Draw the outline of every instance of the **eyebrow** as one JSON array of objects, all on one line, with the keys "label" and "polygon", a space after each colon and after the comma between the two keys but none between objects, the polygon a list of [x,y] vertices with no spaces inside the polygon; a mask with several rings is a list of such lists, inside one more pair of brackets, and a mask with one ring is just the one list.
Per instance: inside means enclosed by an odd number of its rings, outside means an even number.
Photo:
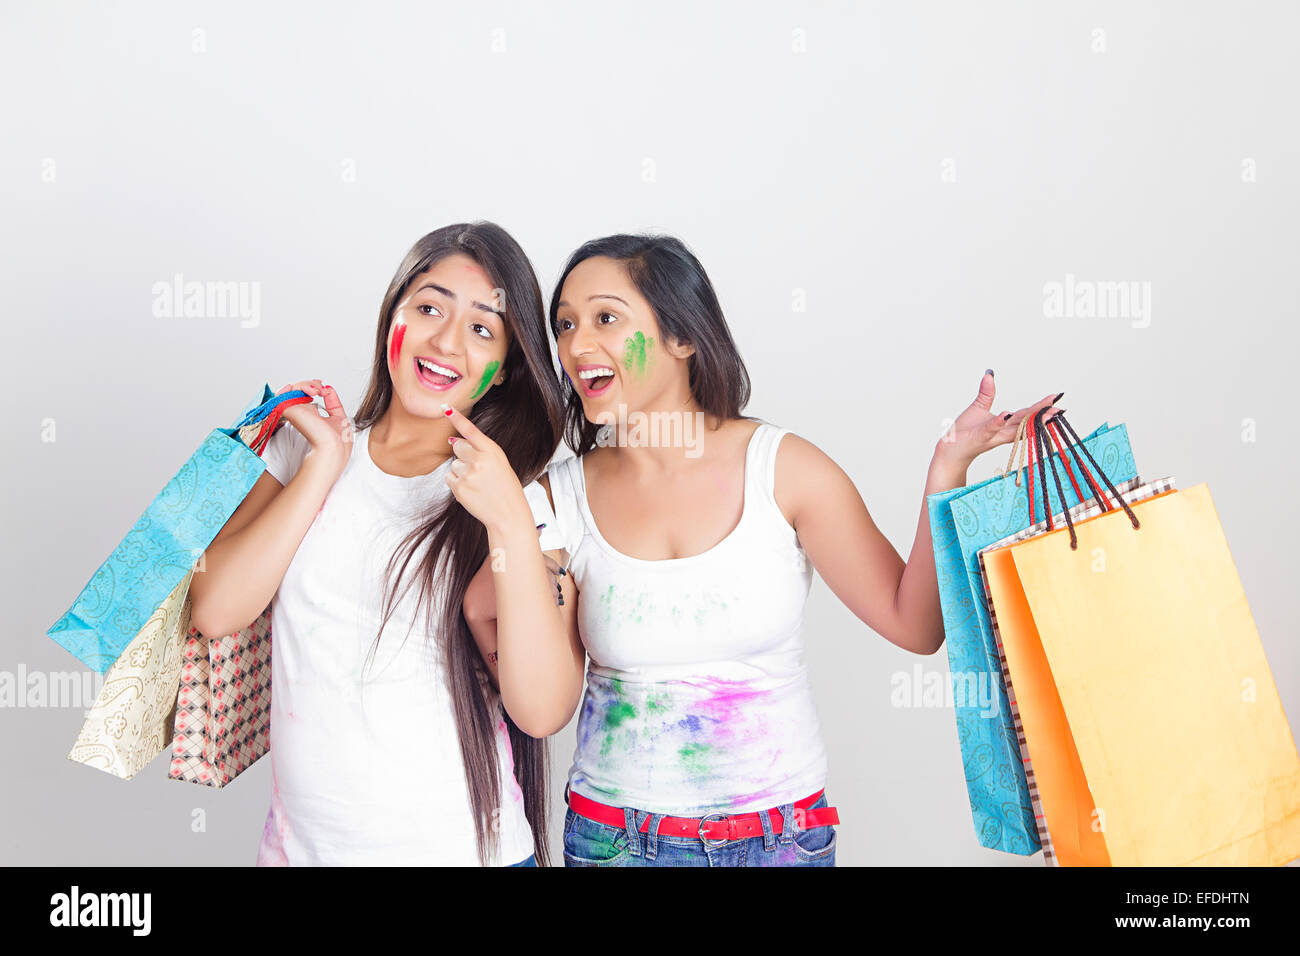
[{"label": "eyebrow", "polygon": [[[630,304],[618,296],[611,294],[596,294],[588,297],[588,301],[599,299],[614,299],[630,309]],[[570,304],[564,300],[562,300],[558,303],[558,307],[569,307]]]},{"label": "eyebrow", "polygon": [[[427,282],[414,292],[413,295],[428,289],[432,290],[448,298],[453,301],[458,301],[458,297],[456,293],[446,288],[431,282]],[[503,313],[483,303],[476,301],[472,301],[471,304],[474,308],[487,312],[491,314],[501,316]]]}]

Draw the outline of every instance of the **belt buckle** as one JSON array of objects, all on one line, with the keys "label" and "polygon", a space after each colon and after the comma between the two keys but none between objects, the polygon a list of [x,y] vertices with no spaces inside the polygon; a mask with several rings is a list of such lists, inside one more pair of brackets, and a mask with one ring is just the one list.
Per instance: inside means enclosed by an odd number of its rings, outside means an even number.
[{"label": "belt buckle", "polygon": [[720,846],[728,841],[730,837],[725,837],[720,840],[711,840],[704,835],[704,828],[706,823],[713,817],[717,817],[719,822],[728,818],[728,814],[715,812],[704,815],[700,820],[699,830],[697,834],[706,847],[713,846]]}]

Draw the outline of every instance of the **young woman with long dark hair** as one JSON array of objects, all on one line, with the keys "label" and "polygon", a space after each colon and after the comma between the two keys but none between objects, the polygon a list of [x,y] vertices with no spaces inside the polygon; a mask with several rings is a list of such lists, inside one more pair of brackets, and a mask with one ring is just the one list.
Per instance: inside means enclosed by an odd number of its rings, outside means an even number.
[{"label": "young woman with long dark hair", "polygon": [[[273,682],[271,727],[272,799],[258,855],[259,864],[452,864],[533,865],[546,860],[546,767],[544,742],[520,732],[502,712],[491,673],[460,612],[466,587],[488,556],[487,531],[446,488],[453,430],[441,407],[455,406],[494,440],[522,507],[550,513],[536,481],[558,444],[562,414],[536,275],[519,245],[498,225],[481,222],[446,226],[418,240],[397,268],[379,310],[370,382],[354,420],[349,420],[334,389],[317,379],[291,385],[323,399],[324,416],[315,405],[293,406],[263,454],[268,469],[205,553],[205,570],[192,582],[192,622],[204,634],[226,634],[245,626],[272,601]],[[536,529],[529,530],[540,563]]]},{"label": "young woman with long dark hair", "polygon": [[[558,578],[590,660],[569,781],[563,852],[568,865],[834,865],[836,812],[824,794],[827,763],[802,653],[804,605],[814,568],[858,619],[902,649],[934,654],[944,637],[925,501],[906,563],[878,529],[851,480],[826,454],[794,433],[742,415],[750,383],[713,288],[697,257],[672,237],[617,235],[588,242],[571,256],[557,284],[549,315],[565,377],[566,439],[576,456],[552,465],[544,479],[561,534],[568,572]],[[503,588],[501,575],[483,572],[466,598],[470,624],[517,666],[539,675],[557,669],[556,693],[533,687],[535,728],[551,731],[572,715],[584,664],[557,636],[534,641],[521,608],[530,602],[540,614],[546,589]],[[962,485],[974,457],[1013,438],[1020,419],[1054,402],[1051,397],[1013,413],[993,414],[994,379],[987,371],[974,400],[935,447],[925,481],[925,494]],[[528,688],[501,684],[507,708]],[[521,515],[513,538],[523,540]]]}]

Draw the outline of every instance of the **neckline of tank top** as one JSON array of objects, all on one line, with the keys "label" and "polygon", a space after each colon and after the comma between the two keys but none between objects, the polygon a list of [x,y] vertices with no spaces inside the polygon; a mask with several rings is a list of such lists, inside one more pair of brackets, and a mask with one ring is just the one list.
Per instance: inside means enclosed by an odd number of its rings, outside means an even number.
[{"label": "neckline of tank top", "polygon": [[360,450],[364,469],[377,480],[395,487],[410,488],[413,483],[425,481],[435,476],[450,464],[450,457],[432,471],[423,475],[409,476],[393,475],[381,469],[373,459],[369,451],[369,435],[371,431],[371,425],[356,432],[354,438],[355,443],[361,445],[359,449],[354,447],[354,454]]},{"label": "neckline of tank top", "polygon": [[735,526],[721,539],[703,552],[675,558],[655,559],[638,558],[620,551],[607,541],[599,530],[588,502],[585,471],[581,458],[574,458],[580,486],[579,505],[583,517],[592,537],[604,551],[620,560],[645,567],[662,568],[678,567],[689,562],[701,561],[713,556],[736,539],[739,533],[749,520],[753,509],[749,487],[752,470],[751,466],[759,433],[765,428],[775,428],[769,423],[760,421],[747,443],[745,456],[742,513]]}]

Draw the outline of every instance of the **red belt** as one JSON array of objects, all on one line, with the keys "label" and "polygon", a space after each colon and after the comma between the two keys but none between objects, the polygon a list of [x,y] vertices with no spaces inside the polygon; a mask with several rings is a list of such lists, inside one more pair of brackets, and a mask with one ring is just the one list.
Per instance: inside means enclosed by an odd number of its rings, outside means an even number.
[{"label": "red belt", "polygon": [[[781,834],[785,820],[777,809],[733,815],[711,813],[701,817],[682,817],[666,816],[661,819],[657,831],[658,835],[697,837],[706,842],[721,842],[743,838],[763,836],[761,813],[768,813],[773,833]],[[569,807],[577,814],[600,823],[621,828],[626,825],[624,809],[607,805],[570,791],[566,786],[565,797]],[[819,791],[793,804],[798,828],[803,830],[840,823],[836,807],[806,809],[821,798],[825,791]],[[640,824],[639,832],[648,832],[650,816]]]}]

